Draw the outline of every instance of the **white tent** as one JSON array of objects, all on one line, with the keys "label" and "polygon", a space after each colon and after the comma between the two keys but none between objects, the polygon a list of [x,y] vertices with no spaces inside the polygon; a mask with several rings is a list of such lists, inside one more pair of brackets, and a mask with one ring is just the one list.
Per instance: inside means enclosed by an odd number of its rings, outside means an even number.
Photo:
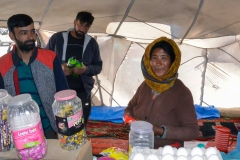
[{"label": "white tent", "polygon": [[[179,77],[190,89],[193,95],[195,104],[206,105],[212,105],[225,108],[240,107],[240,103],[239,99],[240,95],[240,50],[239,45],[240,23],[240,0],[91,0],[87,1],[83,0],[43,0],[39,1],[25,0],[18,1],[12,0],[0,0],[1,11],[0,14],[0,27],[6,27],[6,21],[12,14],[23,13],[30,15],[34,19],[36,28],[39,32],[43,48],[52,32],[61,31],[73,27],[73,21],[78,11],[88,11],[93,13],[95,19],[89,33],[96,38],[99,44],[103,61],[103,69],[97,79],[95,87],[93,90],[93,105],[119,106],[126,106],[140,84],[144,80],[140,68],[140,60],[148,43],[161,36],[165,36],[173,38],[178,44],[182,52],[182,56],[181,65],[179,71]],[[97,84],[102,85],[99,89]]]}]

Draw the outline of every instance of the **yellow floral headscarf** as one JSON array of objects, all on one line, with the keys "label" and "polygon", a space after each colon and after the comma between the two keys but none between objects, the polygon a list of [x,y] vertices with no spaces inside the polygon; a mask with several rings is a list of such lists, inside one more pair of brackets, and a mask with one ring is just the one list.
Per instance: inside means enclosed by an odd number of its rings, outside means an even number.
[{"label": "yellow floral headscarf", "polygon": [[[145,50],[145,52],[142,59],[141,66],[142,72],[146,82],[149,87],[153,90],[157,92],[163,92],[171,87],[174,83],[177,78],[177,72],[180,65],[181,57],[181,52],[179,48],[175,42],[173,40],[166,37],[160,37],[149,44]],[[150,54],[151,48],[157,43],[161,41],[165,41],[169,43],[173,48],[175,55],[175,60],[168,71],[164,76],[160,77],[156,76],[150,64]]]}]

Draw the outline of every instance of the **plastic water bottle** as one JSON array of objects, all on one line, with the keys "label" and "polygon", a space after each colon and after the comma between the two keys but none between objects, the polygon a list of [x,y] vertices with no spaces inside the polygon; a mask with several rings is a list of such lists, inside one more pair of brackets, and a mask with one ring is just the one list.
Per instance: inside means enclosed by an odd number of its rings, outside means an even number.
[{"label": "plastic water bottle", "polygon": [[143,121],[134,121],[136,122],[132,122],[131,124],[129,136],[129,155],[132,151],[133,146],[134,147],[139,148],[147,148],[145,147],[152,149],[154,148],[154,137],[153,126],[149,122]]},{"label": "plastic water bottle", "polygon": [[23,160],[26,159],[31,158],[35,160],[43,158],[46,153],[47,147],[47,143],[44,137],[44,134],[41,122],[39,108],[36,102],[32,99],[30,94],[21,94],[10,99],[8,103],[7,116],[10,127],[10,128],[12,132],[14,143],[18,153],[19,158]]},{"label": "plastic water bottle", "polygon": [[0,150],[1,152],[6,151],[8,151],[12,149],[13,147],[13,142],[11,130],[9,128],[9,124],[7,120],[7,109],[8,101],[9,101],[11,97],[8,93],[7,90],[1,89],[0,90]]},{"label": "plastic water bottle", "polygon": [[58,130],[58,136],[60,144],[61,147],[66,150],[74,150],[79,148],[85,144],[87,139],[84,124],[83,112],[82,107],[82,103],[80,99],[76,95],[76,91],[72,90],[62,90],[64,91],[57,92],[54,96],[55,100],[52,106],[53,108],[53,112],[55,116],[57,126]]}]

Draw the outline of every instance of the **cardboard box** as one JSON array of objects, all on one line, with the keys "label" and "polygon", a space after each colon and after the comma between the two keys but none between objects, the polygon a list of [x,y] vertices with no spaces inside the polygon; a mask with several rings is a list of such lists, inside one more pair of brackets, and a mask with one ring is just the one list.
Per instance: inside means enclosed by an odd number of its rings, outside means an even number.
[{"label": "cardboard box", "polygon": [[[60,147],[59,140],[55,139],[47,139],[48,146],[47,151],[47,153],[43,159],[44,160],[91,160],[93,159],[92,152],[91,141],[87,141],[82,147],[76,150],[72,150],[72,151],[65,150]],[[7,152],[0,152],[0,160],[1,158],[10,159],[18,159],[17,152],[16,154],[16,149],[13,149]]]}]

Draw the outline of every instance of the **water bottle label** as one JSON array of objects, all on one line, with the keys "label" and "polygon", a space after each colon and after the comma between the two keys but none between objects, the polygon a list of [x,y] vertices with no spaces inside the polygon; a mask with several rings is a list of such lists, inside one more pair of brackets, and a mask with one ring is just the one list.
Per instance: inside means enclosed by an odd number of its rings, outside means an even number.
[{"label": "water bottle label", "polygon": [[27,148],[31,148],[40,144],[44,141],[44,135],[42,127],[41,120],[37,125],[25,129],[14,131],[12,131],[15,147],[19,150]]},{"label": "water bottle label", "polygon": [[78,113],[68,117],[64,118],[56,116],[55,117],[58,130],[58,133],[68,136],[70,136],[79,132],[84,128],[84,123],[83,112],[82,111],[78,112]]}]

